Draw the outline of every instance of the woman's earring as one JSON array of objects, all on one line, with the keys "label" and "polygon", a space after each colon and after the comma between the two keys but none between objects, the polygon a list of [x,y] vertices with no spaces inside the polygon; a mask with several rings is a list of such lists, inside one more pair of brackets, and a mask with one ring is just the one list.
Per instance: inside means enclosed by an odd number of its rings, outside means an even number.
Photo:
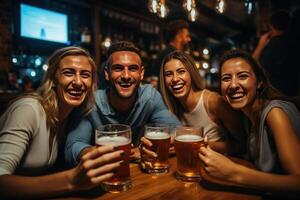
[{"label": "woman's earring", "polygon": [[261,94],[263,89],[262,88],[263,83],[261,82],[260,82],[257,87],[257,91],[260,95]]},{"label": "woman's earring", "polygon": [[257,90],[260,90],[262,85],[262,82],[260,82],[257,87]]}]

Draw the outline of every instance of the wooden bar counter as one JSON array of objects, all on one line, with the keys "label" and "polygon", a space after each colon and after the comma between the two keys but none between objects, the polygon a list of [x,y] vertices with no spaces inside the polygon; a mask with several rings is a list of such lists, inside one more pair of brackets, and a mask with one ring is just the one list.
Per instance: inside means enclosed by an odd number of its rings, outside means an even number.
[{"label": "wooden bar counter", "polygon": [[166,174],[156,176],[148,174],[142,172],[137,164],[132,163],[130,167],[132,183],[132,187],[130,191],[119,193],[106,193],[101,190],[100,187],[93,190],[80,193],[60,199],[88,199],[111,200],[182,200],[228,200],[258,200],[263,198],[257,193],[245,188],[218,184],[206,181],[201,181],[200,183],[194,182],[181,182],[175,178],[176,164],[176,158],[172,157],[170,160],[170,172]]}]

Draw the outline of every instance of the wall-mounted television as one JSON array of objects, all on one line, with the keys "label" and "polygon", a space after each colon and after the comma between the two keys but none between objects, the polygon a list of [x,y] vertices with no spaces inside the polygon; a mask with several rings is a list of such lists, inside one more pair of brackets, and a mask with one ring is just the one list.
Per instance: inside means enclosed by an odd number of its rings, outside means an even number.
[{"label": "wall-mounted television", "polygon": [[68,16],[62,13],[40,8],[33,6],[21,3],[20,6],[20,33],[21,37],[23,37],[41,40],[54,42],[67,44],[69,43],[68,34]]}]

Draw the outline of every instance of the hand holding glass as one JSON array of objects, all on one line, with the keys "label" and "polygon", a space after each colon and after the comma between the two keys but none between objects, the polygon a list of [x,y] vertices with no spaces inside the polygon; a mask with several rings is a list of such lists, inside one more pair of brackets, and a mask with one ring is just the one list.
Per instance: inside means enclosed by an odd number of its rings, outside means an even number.
[{"label": "hand holding glass", "polygon": [[[145,126],[145,132],[144,136],[151,144],[152,145],[143,144],[142,147],[141,151],[142,165],[143,170],[149,173],[157,174],[166,173],[169,171],[169,165],[168,160],[169,156],[170,140],[170,127],[167,125],[154,124],[150,124]],[[155,157],[149,153],[149,151],[153,152],[157,155]]]},{"label": "hand holding glass", "polygon": [[117,147],[121,150],[123,150],[125,154],[121,158],[123,162],[115,174],[110,180],[103,182],[102,187],[105,191],[116,193],[114,192],[128,191],[131,187],[131,183],[129,165],[131,149],[131,130],[130,126],[125,125],[121,124],[107,124],[96,129],[95,140],[96,145],[101,146],[109,145]]}]

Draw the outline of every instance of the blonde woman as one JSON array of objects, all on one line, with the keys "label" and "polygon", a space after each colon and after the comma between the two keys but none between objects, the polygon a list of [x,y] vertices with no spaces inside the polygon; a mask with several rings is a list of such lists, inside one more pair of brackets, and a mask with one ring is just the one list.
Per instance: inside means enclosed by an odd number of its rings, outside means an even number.
[{"label": "blonde woman", "polygon": [[94,101],[94,93],[96,89],[96,67],[90,55],[84,50],[78,47],[67,47],[58,50],[48,59],[48,68],[43,83],[36,93],[29,94],[18,98],[10,105],[0,119],[0,196],[3,198],[44,198],[56,196],[78,190],[88,189],[113,176],[112,170],[119,166],[120,162],[111,162],[122,155],[122,151],[115,151],[114,147],[109,146],[105,147],[95,148],[83,156],[81,164],[75,168],[61,172],[48,175],[43,175],[54,163],[57,159],[58,155],[58,146],[64,143],[65,126],[71,113],[79,118],[84,116],[91,111]]}]

